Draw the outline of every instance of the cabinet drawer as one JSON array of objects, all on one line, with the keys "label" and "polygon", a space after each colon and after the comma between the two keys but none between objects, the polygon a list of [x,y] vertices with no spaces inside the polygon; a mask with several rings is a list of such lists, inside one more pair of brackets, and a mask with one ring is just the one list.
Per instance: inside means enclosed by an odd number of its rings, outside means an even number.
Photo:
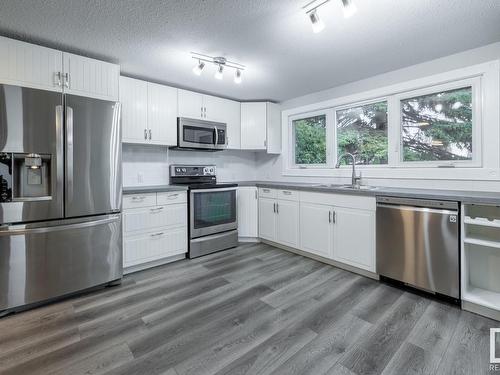
[{"label": "cabinet drawer", "polygon": [[137,208],[155,206],[156,204],[156,193],[146,193],[144,194],[138,194],[124,195],[123,200],[123,209]]},{"label": "cabinet drawer", "polygon": [[259,197],[268,198],[276,198],[277,196],[277,190],[268,188],[259,188]]},{"label": "cabinet drawer", "polygon": [[123,230],[125,236],[138,232],[154,230],[158,228],[173,227],[187,226],[187,207],[185,203],[162,206],[157,206],[146,208],[142,208],[125,211],[123,215]]},{"label": "cabinet drawer", "polygon": [[187,253],[187,228],[180,228],[147,233],[124,239],[123,267],[129,267],[176,255]]},{"label": "cabinet drawer", "polygon": [[299,195],[298,191],[290,190],[277,190],[277,198],[281,200],[299,201]]},{"label": "cabinet drawer", "polygon": [[165,205],[179,203],[186,203],[187,201],[187,193],[184,191],[174,191],[172,192],[167,192],[157,193],[157,204],[160,205]]}]

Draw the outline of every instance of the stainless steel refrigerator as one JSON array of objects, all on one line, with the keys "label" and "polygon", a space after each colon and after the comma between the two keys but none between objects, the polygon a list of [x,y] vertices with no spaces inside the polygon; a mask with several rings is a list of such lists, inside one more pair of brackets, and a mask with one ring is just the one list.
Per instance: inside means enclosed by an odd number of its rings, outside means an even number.
[{"label": "stainless steel refrigerator", "polygon": [[47,91],[0,84],[0,312],[7,312],[122,279],[121,200],[121,154],[120,107],[118,103]]}]

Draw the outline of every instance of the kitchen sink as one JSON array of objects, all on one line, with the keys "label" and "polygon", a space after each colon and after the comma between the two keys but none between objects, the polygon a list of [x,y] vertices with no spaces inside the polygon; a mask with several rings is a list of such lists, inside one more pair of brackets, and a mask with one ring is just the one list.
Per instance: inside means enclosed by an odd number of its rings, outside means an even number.
[{"label": "kitchen sink", "polygon": [[317,184],[319,185],[315,185],[315,187],[330,188],[335,189],[356,190],[374,190],[378,189],[378,187],[366,185],[362,185],[357,187],[355,187],[351,185],[347,185],[329,184]]}]

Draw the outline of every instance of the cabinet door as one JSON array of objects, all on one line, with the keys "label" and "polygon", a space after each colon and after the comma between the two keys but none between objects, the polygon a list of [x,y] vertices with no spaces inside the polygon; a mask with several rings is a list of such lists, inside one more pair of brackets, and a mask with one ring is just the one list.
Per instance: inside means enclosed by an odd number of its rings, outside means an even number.
[{"label": "cabinet door", "polygon": [[240,103],[235,101],[230,100],[207,95],[203,95],[203,105],[206,110],[206,118],[207,120],[225,123],[227,126],[228,149],[240,149],[240,134],[241,124]]},{"label": "cabinet door", "polygon": [[241,103],[241,149],[262,150],[266,149],[266,103],[259,102],[255,103]]},{"label": "cabinet door", "polygon": [[62,74],[63,53],[59,51],[15,40],[3,37],[0,37],[0,83],[28,87],[43,89],[53,91],[62,91],[62,78],[59,78],[58,73]]},{"label": "cabinet door", "polygon": [[299,202],[294,201],[277,200],[277,237],[276,241],[282,244],[292,247],[298,247],[299,241]]},{"label": "cabinet door", "polygon": [[267,153],[272,154],[281,154],[281,110],[279,105],[272,103],[267,103],[266,123],[267,129]]},{"label": "cabinet door", "polygon": [[241,237],[251,237],[255,238],[258,237],[258,196],[256,187],[239,187],[237,197],[238,226],[238,235]]},{"label": "cabinet door", "polygon": [[203,95],[195,92],[184,90],[178,89],[178,116],[183,117],[195,119],[204,119],[203,100]]},{"label": "cabinet door", "polygon": [[333,209],[331,206],[309,203],[300,203],[300,249],[326,258],[333,259]]},{"label": "cabinet door", "polygon": [[147,88],[147,83],[142,81],[125,77],[120,77],[120,101],[122,106],[121,111],[122,133],[122,141],[130,143],[149,143],[148,137],[147,126],[148,117],[147,110],[147,101],[148,97]]},{"label": "cabinet door", "polygon": [[68,53],[63,53],[63,68],[66,79],[63,79],[65,93],[89,97],[106,100],[118,101],[119,97],[119,87],[120,67],[117,65]]},{"label": "cabinet door", "polygon": [[334,260],[373,272],[375,272],[375,212],[356,209],[340,208],[335,207],[336,217],[334,227]]},{"label": "cabinet door", "polygon": [[148,83],[148,103],[147,107],[148,119],[148,136],[152,144],[167,145],[177,145],[177,95],[177,89],[171,87],[150,83]]},{"label": "cabinet door", "polygon": [[276,214],[274,211],[276,200],[273,199],[259,198],[259,237],[272,241],[276,241]]}]

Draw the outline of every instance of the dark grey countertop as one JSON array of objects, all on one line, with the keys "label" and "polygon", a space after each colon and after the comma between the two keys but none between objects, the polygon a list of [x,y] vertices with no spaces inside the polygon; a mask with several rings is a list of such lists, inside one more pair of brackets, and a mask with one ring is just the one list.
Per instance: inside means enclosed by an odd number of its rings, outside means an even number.
[{"label": "dark grey countertop", "polygon": [[145,186],[127,187],[123,187],[123,194],[138,194],[151,193],[159,192],[182,191],[187,191],[187,186],[165,185],[154,185],[152,186]]},{"label": "dark grey countertop", "polygon": [[465,203],[488,204],[500,205],[500,192],[459,191],[455,190],[425,189],[399,188],[381,187],[377,187],[373,190],[353,190],[341,188],[341,185],[334,185],[315,183],[302,183],[286,182],[264,181],[241,181],[237,182],[239,186],[252,186],[282,189],[288,189],[320,192],[342,194],[371,196],[387,196],[426,199],[457,201]]}]

